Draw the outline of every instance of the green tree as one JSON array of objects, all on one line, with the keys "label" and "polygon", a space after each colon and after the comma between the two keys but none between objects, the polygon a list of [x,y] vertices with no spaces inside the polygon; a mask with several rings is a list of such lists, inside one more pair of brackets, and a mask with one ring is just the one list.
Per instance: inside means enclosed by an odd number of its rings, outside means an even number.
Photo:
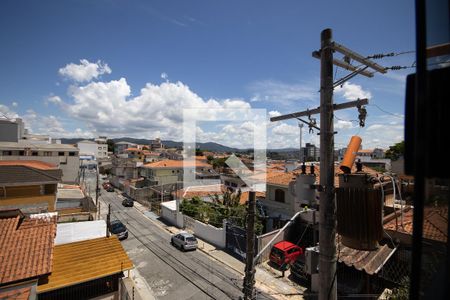
[{"label": "green tree", "polygon": [[114,140],[110,139],[107,140],[108,150],[110,152],[114,152]]},{"label": "green tree", "polygon": [[204,150],[196,149],[195,156],[203,156],[203,151]]},{"label": "green tree", "polygon": [[389,150],[386,151],[385,156],[385,157],[394,161],[398,159],[402,156],[404,155],[405,149],[405,145],[404,141],[397,143],[392,146],[389,147]]}]

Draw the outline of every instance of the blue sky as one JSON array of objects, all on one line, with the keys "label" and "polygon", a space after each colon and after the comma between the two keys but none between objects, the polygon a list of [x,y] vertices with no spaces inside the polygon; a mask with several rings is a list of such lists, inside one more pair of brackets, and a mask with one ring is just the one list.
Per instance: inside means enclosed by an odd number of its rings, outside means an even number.
[{"label": "blue sky", "polygon": [[[408,0],[370,2],[364,1],[118,1],[114,0],[70,1],[0,1],[0,111],[8,117],[23,117],[33,133],[49,134],[54,137],[93,137],[99,135],[114,137],[126,136],[182,140],[182,109],[196,107],[213,109],[220,108],[265,108],[270,116],[314,108],[319,105],[319,61],[311,57],[311,52],[320,47],[320,32],[326,28],[333,28],[334,40],[364,55],[414,50],[414,4]],[[368,78],[357,76],[335,92],[334,102],[341,103],[363,95],[370,98],[366,127],[361,129],[353,120],[357,119],[356,108],[336,112],[336,147],[345,147],[351,135],[361,134],[365,148],[386,147],[403,139],[404,78],[413,68]],[[248,122],[206,125],[199,128],[198,138],[238,147],[248,147],[252,137]],[[267,124],[268,148],[296,147],[300,141],[297,123],[290,121]],[[399,65],[412,65],[415,59],[414,52],[377,61],[384,66]],[[318,135],[303,131],[303,142],[318,143]],[[336,79],[348,73],[337,69]]]}]

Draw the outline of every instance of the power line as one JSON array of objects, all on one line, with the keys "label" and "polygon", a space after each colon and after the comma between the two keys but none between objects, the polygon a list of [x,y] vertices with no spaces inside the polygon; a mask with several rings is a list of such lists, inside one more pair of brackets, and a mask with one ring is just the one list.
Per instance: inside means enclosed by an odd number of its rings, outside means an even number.
[{"label": "power line", "polygon": [[374,106],[380,110],[381,111],[388,114],[395,116],[399,118],[404,118],[404,116],[399,115],[385,110],[378,106],[379,105],[373,104],[367,104],[370,106]]},{"label": "power line", "polygon": [[396,53],[395,52],[387,53],[380,53],[371,55],[366,57],[368,59],[380,59],[386,57],[392,57],[401,55],[406,54],[415,53],[415,51],[413,50],[409,51],[405,51]]}]

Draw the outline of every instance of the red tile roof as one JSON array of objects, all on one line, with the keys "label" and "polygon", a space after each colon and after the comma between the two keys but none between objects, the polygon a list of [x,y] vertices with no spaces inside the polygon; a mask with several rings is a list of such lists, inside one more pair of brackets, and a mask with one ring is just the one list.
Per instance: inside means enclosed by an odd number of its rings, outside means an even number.
[{"label": "red tile roof", "polygon": [[49,163],[44,162],[35,160],[0,160],[0,166],[25,166],[41,170],[49,170],[58,169],[56,165]]},{"label": "red tile roof", "polygon": [[[184,166],[183,160],[161,160],[163,161],[159,161],[146,164],[142,167],[149,168],[183,168]],[[213,167],[211,165],[201,161],[196,160],[198,161],[187,161],[185,162],[187,167],[194,167],[199,168],[204,167],[209,168]]]},{"label": "red tile roof", "polygon": [[[442,206],[440,207],[425,207],[424,210],[423,237],[427,239],[432,240],[443,242],[447,242],[448,206]],[[396,231],[412,235],[413,229],[413,209],[411,209],[403,214],[403,225],[401,222],[401,218],[399,215],[396,220],[395,218],[385,224],[384,225],[384,229],[389,230]]]},{"label": "red tile roof", "polygon": [[24,287],[22,288],[17,288],[6,291],[0,291],[0,299],[17,300],[28,300],[31,292],[31,287]]},{"label": "red tile roof", "polygon": [[56,216],[44,219],[33,219],[25,218],[21,215],[3,217],[0,210],[0,284],[23,280],[47,274],[51,272],[54,239],[56,234]]}]

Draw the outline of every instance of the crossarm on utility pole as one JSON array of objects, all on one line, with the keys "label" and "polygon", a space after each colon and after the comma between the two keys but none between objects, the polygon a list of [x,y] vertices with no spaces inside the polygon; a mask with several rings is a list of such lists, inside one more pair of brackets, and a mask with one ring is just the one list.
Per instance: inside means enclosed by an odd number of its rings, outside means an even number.
[{"label": "crossarm on utility pole", "polygon": [[339,52],[346,56],[347,56],[361,63],[366,65],[375,70],[383,74],[386,73],[386,69],[383,67],[370,60],[355,52],[347,48],[346,47],[335,42],[331,42],[331,48],[334,50]]},{"label": "crossarm on utility pole", "polygon": [[[333,59],[333,64],[346,70],[353,71],[358,71],[358,68],[344,61],[337,59]],[[358,73],[367,77],[372,77],[374,76],[373,73],[368,71],[363,70]],[[318,51],[313,51],[312,56],[315,58],[320,59],[320,52]]]},{"label": "crossarm on utility pole", "polygon": [[[297,118],[314,114],[316,114],[320,113],[320,107],[314,109],[305,111],[292,113],[275,117],[270,118],[271,123],[272,122],[279,121],[289,119]],[[365,99],[360,99],[353,101],[345,102],[347,103],[335,104],[333,106],[333,110],[339,110],[354,107],[360,106],[369,104],[368,103],[368,98],[363,98]]]}]

